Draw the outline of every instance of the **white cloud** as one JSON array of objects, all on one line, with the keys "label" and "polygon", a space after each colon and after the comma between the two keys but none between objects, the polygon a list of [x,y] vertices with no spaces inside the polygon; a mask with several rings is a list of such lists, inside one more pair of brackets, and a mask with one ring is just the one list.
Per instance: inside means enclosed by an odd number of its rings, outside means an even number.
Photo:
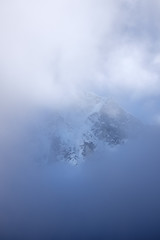
[{"label": "white cloud", "polygon": [[111,0],[106,3],[103,1],[98,2],[89,0],[85,1],[75,1],[71,0],[67,1],[27,1],[1,2],[1,22],[0,27],[3,37],[0,41],[1,54],[1,73],[7,82],[6,86],[7,88],[15,86],[26,94],[35,94],[39,93],[40,98],[47,94],[53,95],[59,95],[61,91],[72,91],[78,85],[83,85],[86,80],[92,78],[99,58],[98,49],[103,35],[110,31],[115,14],[111,14],[116,11]]},{"label": "white cloud", "polygon": [[96,88],[109,90],[110,94],[115,93],[123,93],[134,98],[157,94],[160,92],[159,70],[159,52],[157,36],[155,37],[155,32],[158,27],[159,14],[159,5],[158,1],[140,1],[136,1],[116,0],[112,1],[70,0],[25,1],[16,0],[14,1],[2,1],[0,11],[0,32],[3,37],[0,40],[0,52],[1,50],[0,64],[1,88],[3,92],[3,96],[17,99],[28,98],[42,103],[43,102],[57,99],[56,104],[61,103],[64,96],[69,99],[77,93],[77,89],[83,90],[84,89],[95,90]]},{"label": "white cloud", "polygon": [[157,55],[153,56],[148,52],[146,48],[140,45],[132,43],[127,43],[127,42],[117,46],[108,54],[104,67],[104,74],[106,74],[106,79],[104,76],[104,81],[111,92],[121,92],[130,94],[133,98],[142,97],[153,94],[160,94],[160,81],[159,74],[157,66]]}]

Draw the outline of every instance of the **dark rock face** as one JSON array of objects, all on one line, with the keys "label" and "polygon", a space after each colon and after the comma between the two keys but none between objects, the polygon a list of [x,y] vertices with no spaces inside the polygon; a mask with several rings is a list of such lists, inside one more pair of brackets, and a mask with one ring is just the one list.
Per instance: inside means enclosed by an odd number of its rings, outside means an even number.
[{"label": "dark rock face", "polygon": [[90,152],[94,151],[94,150],[96,147],[93,142],[83,142],[85,143],[81,146],[82,150],[83,148],[82,153],[84,157],[88,155]]}]

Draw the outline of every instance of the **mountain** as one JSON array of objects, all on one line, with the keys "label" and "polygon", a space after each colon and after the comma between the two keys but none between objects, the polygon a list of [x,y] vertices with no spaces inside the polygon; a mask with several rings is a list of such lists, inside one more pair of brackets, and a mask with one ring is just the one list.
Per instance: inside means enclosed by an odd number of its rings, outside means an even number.
[{"label": "mountain", "polygon": [[140,129],[141,125],[139,121],[129,113],[125,111],[116,103],[113,100],[98,96],[92,93],[86,93],[81,95],[79,99],[71,106],[64,109],[53,111],[48,111],[42,114],[42,116],[39,120],[35,130],[32,134],[33,138],[32,141],[35,143],[34,150],[37,149],[36,154],[37,159],[43,162],[48,163],[55,160],[68,162],[75,165],[85,160],[86,157],[98,148],[99,144],[103,143],[106,146],[112,148],[124,143]]}]

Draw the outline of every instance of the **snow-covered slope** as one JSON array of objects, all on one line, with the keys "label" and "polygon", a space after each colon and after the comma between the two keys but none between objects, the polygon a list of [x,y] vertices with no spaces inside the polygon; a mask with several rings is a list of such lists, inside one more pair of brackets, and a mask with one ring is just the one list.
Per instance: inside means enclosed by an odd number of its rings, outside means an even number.
[{"label": "snow-covered slope", "polygon": [[107,146],[114,147],[120,144],[122,144],[139,129],[140,125],[139,121],[134,118],[133,116],[126,112],[117,104],[113,100],[104,98],[91,93],[86,93],[81,95],[80,99],[75,102],[71,107],[58,111],[48,112],[44,114],[42,120],[38,125],[34,135],[34,149],[37,149],[36,156],[38,160],[45,162],[51,162],[55,160],[66,161],[73,164],[77,164],[82,161],[84,161],[87,156],[97,149],[99,144],[102,143]]}]

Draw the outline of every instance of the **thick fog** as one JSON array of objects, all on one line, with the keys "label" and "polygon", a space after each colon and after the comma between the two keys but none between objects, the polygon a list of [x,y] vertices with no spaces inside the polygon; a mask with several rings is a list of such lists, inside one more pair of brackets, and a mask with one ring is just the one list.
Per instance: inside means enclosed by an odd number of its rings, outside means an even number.
[{"label": "thick fog", "polygon": [[124,105],[128,104],[127,108],[130,112],[132,108],[137,115],[143,118],[143,115],[138,113],[148,106],[154,107],[153,116],[149,116],[148,110],[144,110],[144,114],[148,117],[149,121],[156,121],[160,110],[155,98],[159,97],[160,91],[159,68],[160,57],[159,38],[159,19],[160,5],[158,0],[148,1],[119,0],[95,1],[87,0],[75,1],[71,0],[67,1],[63,0],[31,1],[24,0],[6,1],[2,0],[0,4],[0,48],[1,55],[0,58],[0,83],[1,109],[6,107],[10,109],[18,107],[23,109],[34,104],[49,104],[60,105],[69,103],[73,101],[79,91],[95,91],[99,94],[108,95],[113,97]]},{"label": "thick fog", "polygon": [[[160,4],[159,0],[96,0],[52,0],[0,0],[0,7],[0,151],[0,239],[4,240],[37,239],[69,239],[160,239],[160,177],[159,173],[160,165],[160,74],[159,70],[160,58]],[[107,148],[103,144],[81,164],[74,166],[56,161],[46,164],[34,160],[34,154],[43,159],[42,149],[46,143],[44,138],[39,146],[35,143],[31,148],[29,139],[38,123],[38,112],[51,110],[62,111],[71,107],[78,99],[81,92],[94,92],[100,96],[111,97],[125,109],[141,120],[145,126],[139,136],[116,148]]]}]

